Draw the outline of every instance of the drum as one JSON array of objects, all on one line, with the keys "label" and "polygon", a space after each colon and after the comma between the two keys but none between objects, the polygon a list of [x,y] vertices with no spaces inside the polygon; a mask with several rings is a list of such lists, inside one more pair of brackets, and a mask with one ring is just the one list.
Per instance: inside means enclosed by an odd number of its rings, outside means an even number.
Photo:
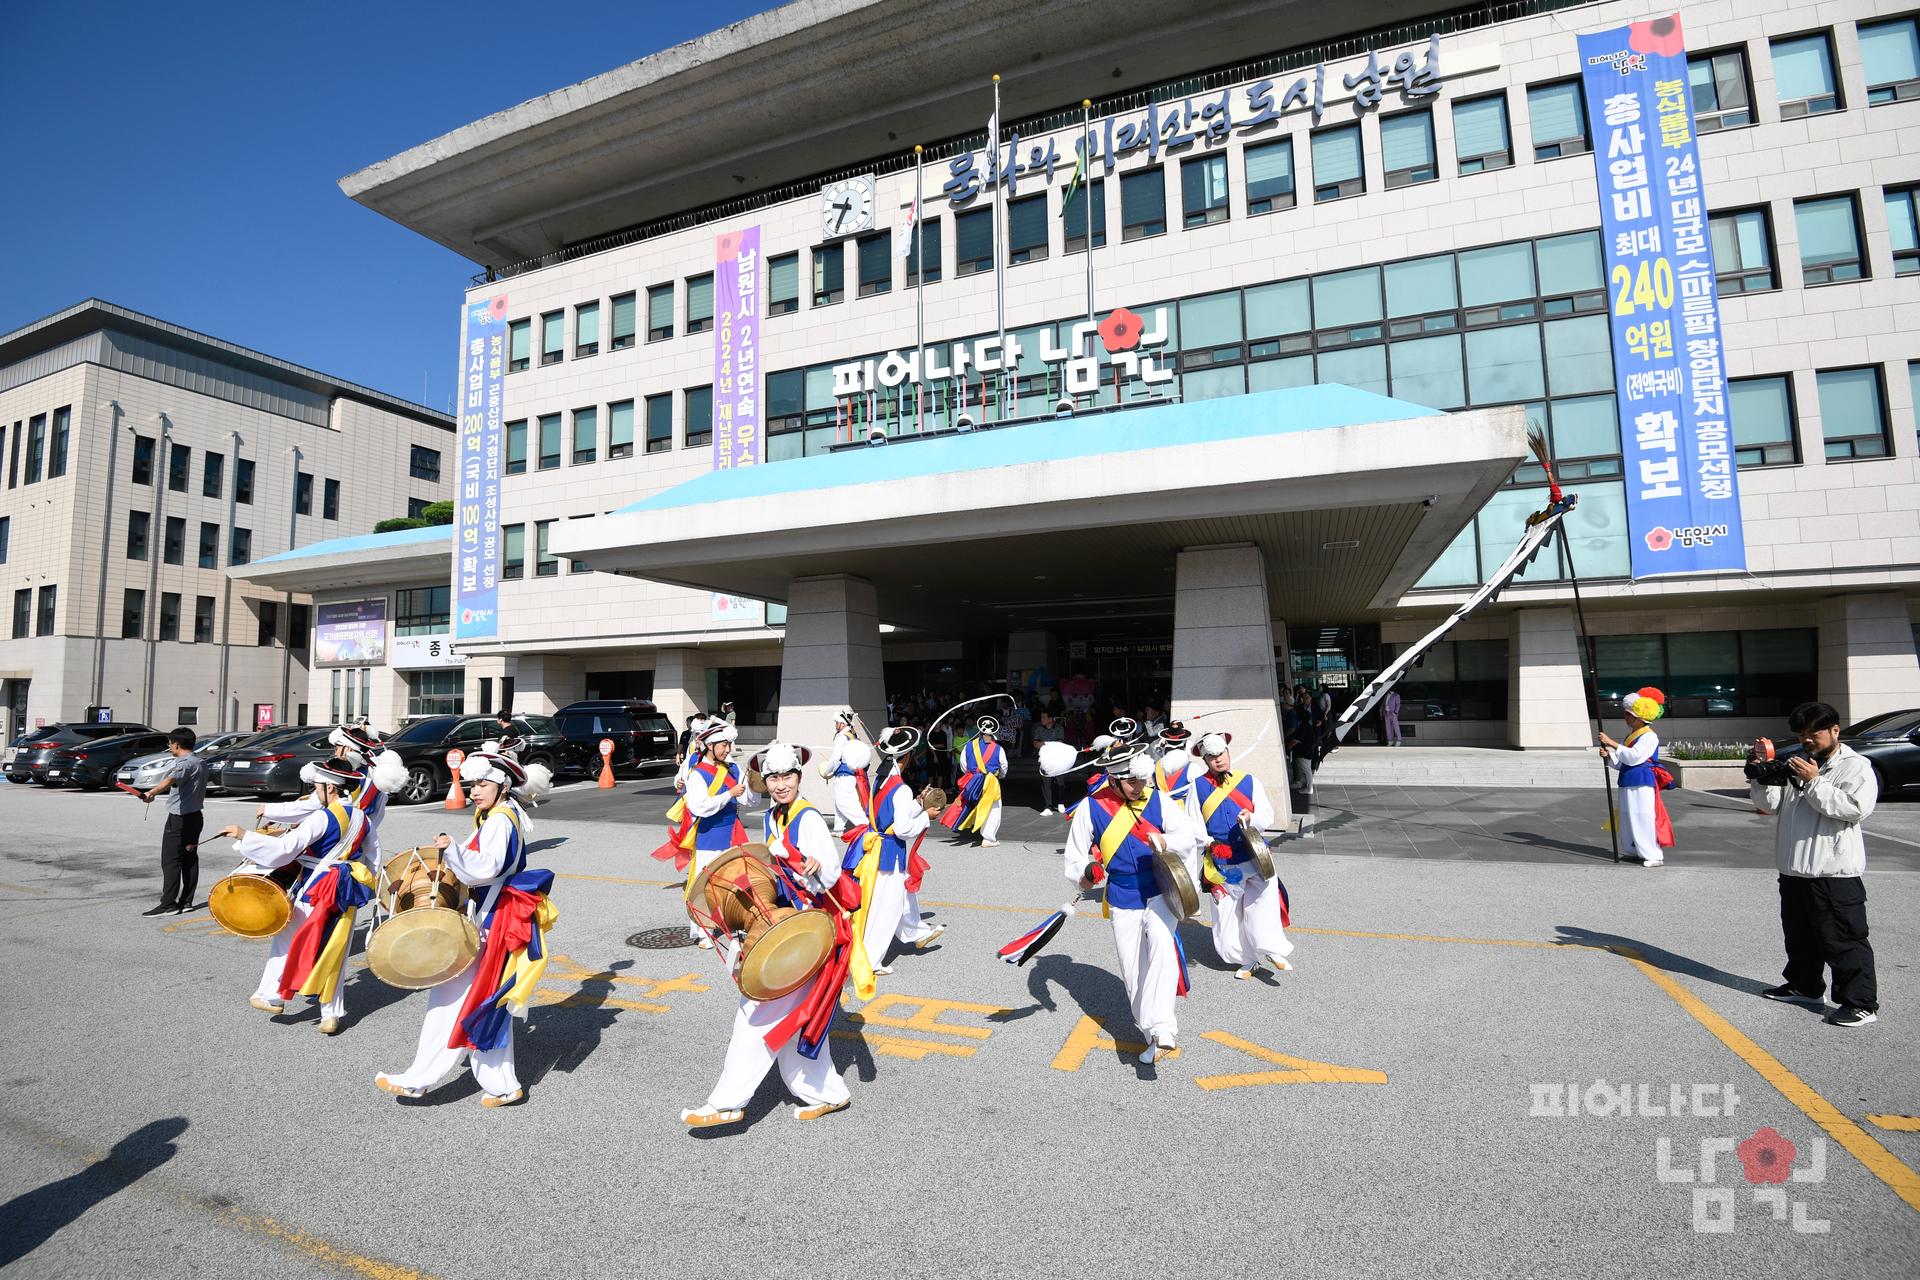
[{"label": "drum", "polygon": [[719,939],[737,938],[739,962],[734,975],[742,993],[752,1000],[767,1000],[786,995],[805,985],[829,960],[835,941],[835,925],[825,910],[778,906],[778,880],[767,845],[754,843],[731,849],[699,872],[688,893],[688,912],[694,923]]},{"label": "drum", "polygon": [[760,795],[768,795],[768,788],[764,776],[750,768],[745,776],[749,792]]},{"label": "drum", "polygon": [[214,920],[230,933],[250,939],[270,938],[279,933],[291,919],[291,895],[305,870],[297,860],[279,868],[269,870],[245,863],[213,886],[208,896],[208,906]]},{"label": "drum", "polygon": [[1179,918],[1189,918],[1197,914],[1200,903],[1200,894],[1194,877],[1183,859],[1165,848],[1156,848],[1154,854],[1155,874],[1163,895]]},{"label": "drum", "polygon": [[930,785],[924,789],[916,799],[918,803],[929,816],[938,815],[948,806],[949,798],[944,789]]},{"label": "drum", "polygon": [[368,965],[381,981],[407,990],[434,987],[462,972],[479,953],[479,929],[464,911],[469,891],[445,864],[443,850],[429,846],[406,851],[386,861],[375,889],[382,905],[391,915],[374,930],[368,941]]}]

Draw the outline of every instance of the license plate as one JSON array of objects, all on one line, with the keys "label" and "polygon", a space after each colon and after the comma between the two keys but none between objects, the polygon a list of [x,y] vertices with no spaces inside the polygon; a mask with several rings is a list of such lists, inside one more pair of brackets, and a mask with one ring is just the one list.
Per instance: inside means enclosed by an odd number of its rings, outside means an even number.
[{"label": "license plate", "polygon": [[49,769],[45,775],[50,779],[56,779],[64,775],[61,770],[53,769]]}]

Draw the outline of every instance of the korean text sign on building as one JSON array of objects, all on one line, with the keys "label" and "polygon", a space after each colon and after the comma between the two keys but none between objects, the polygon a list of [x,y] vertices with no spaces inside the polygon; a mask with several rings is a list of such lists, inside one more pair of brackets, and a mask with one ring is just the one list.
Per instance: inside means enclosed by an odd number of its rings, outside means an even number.
[{"label": "korean text sign on building", "polygon": [[757,225],[717,236],[714,281],[715,370],[712,409],[713,469],[729,469],[755,465],[761,461],[760,403],[757,340],[760,229]]},{"label": "korean text sign on building", "polygon": [[1611,334],[1622,443],[1632,573],[1635,578],[1681,573],[1743,570],[1746,566],[1732,426],[1728,412],[1724,344],[1681,22],[1674,16],[1578,37],[1579,54],[1596,164],[1611,317]]},{"label": "korean text sign on building", "polygon": [[502,538],[500,520],[503,437],[502,384],[507,358],[506,295],[466,302],[463,308],[459,387],[458,464],[454,510],[453,617],[455,639],[491,638],[499,635],[498,588]]}]

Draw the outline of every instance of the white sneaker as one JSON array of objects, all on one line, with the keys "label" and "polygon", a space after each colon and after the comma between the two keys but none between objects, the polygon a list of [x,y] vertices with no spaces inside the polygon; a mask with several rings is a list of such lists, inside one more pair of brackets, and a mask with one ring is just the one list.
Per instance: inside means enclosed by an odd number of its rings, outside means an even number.
[{"label": "white sneaker", "polygon": [[925,948],[940,937],[947,930],[944,924],[932,926],[931,931],[919,938],[914,945],[920,948]]},{"label": "white sneaker", "polygon": [[698,939],[697,944],[700,949],[709,950],[714,950],[714,944],[710,938],[704,936]]},{"label": "white sneaker", "polygon": [[1659,860],[1643,860],[1641,864],[1645,869],[1661,868],[1664,864],[1664,859]]},{"label": "white sneaker", "polygon": [[982,839],[980,846],[982,848],[996,848],[1000,846],[1000,842],[997,840]]},{"label": "white sneaker", "polygon": [[1040,812],[1040,816],[1050,816],[1053,812],[1052,808],[1043,808]]}]

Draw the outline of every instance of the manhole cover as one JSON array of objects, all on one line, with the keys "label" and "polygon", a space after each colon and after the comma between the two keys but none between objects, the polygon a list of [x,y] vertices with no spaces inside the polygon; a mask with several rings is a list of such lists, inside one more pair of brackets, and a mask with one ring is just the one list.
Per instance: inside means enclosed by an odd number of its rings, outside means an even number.
[{"label": "manhole cover", "polygon": [[626,941],[628,945],[637,949],[658,950],[682,948],[697,945],[695,939],[689,936],[686,926],[672,926],[641,931],[629,936]]}]

